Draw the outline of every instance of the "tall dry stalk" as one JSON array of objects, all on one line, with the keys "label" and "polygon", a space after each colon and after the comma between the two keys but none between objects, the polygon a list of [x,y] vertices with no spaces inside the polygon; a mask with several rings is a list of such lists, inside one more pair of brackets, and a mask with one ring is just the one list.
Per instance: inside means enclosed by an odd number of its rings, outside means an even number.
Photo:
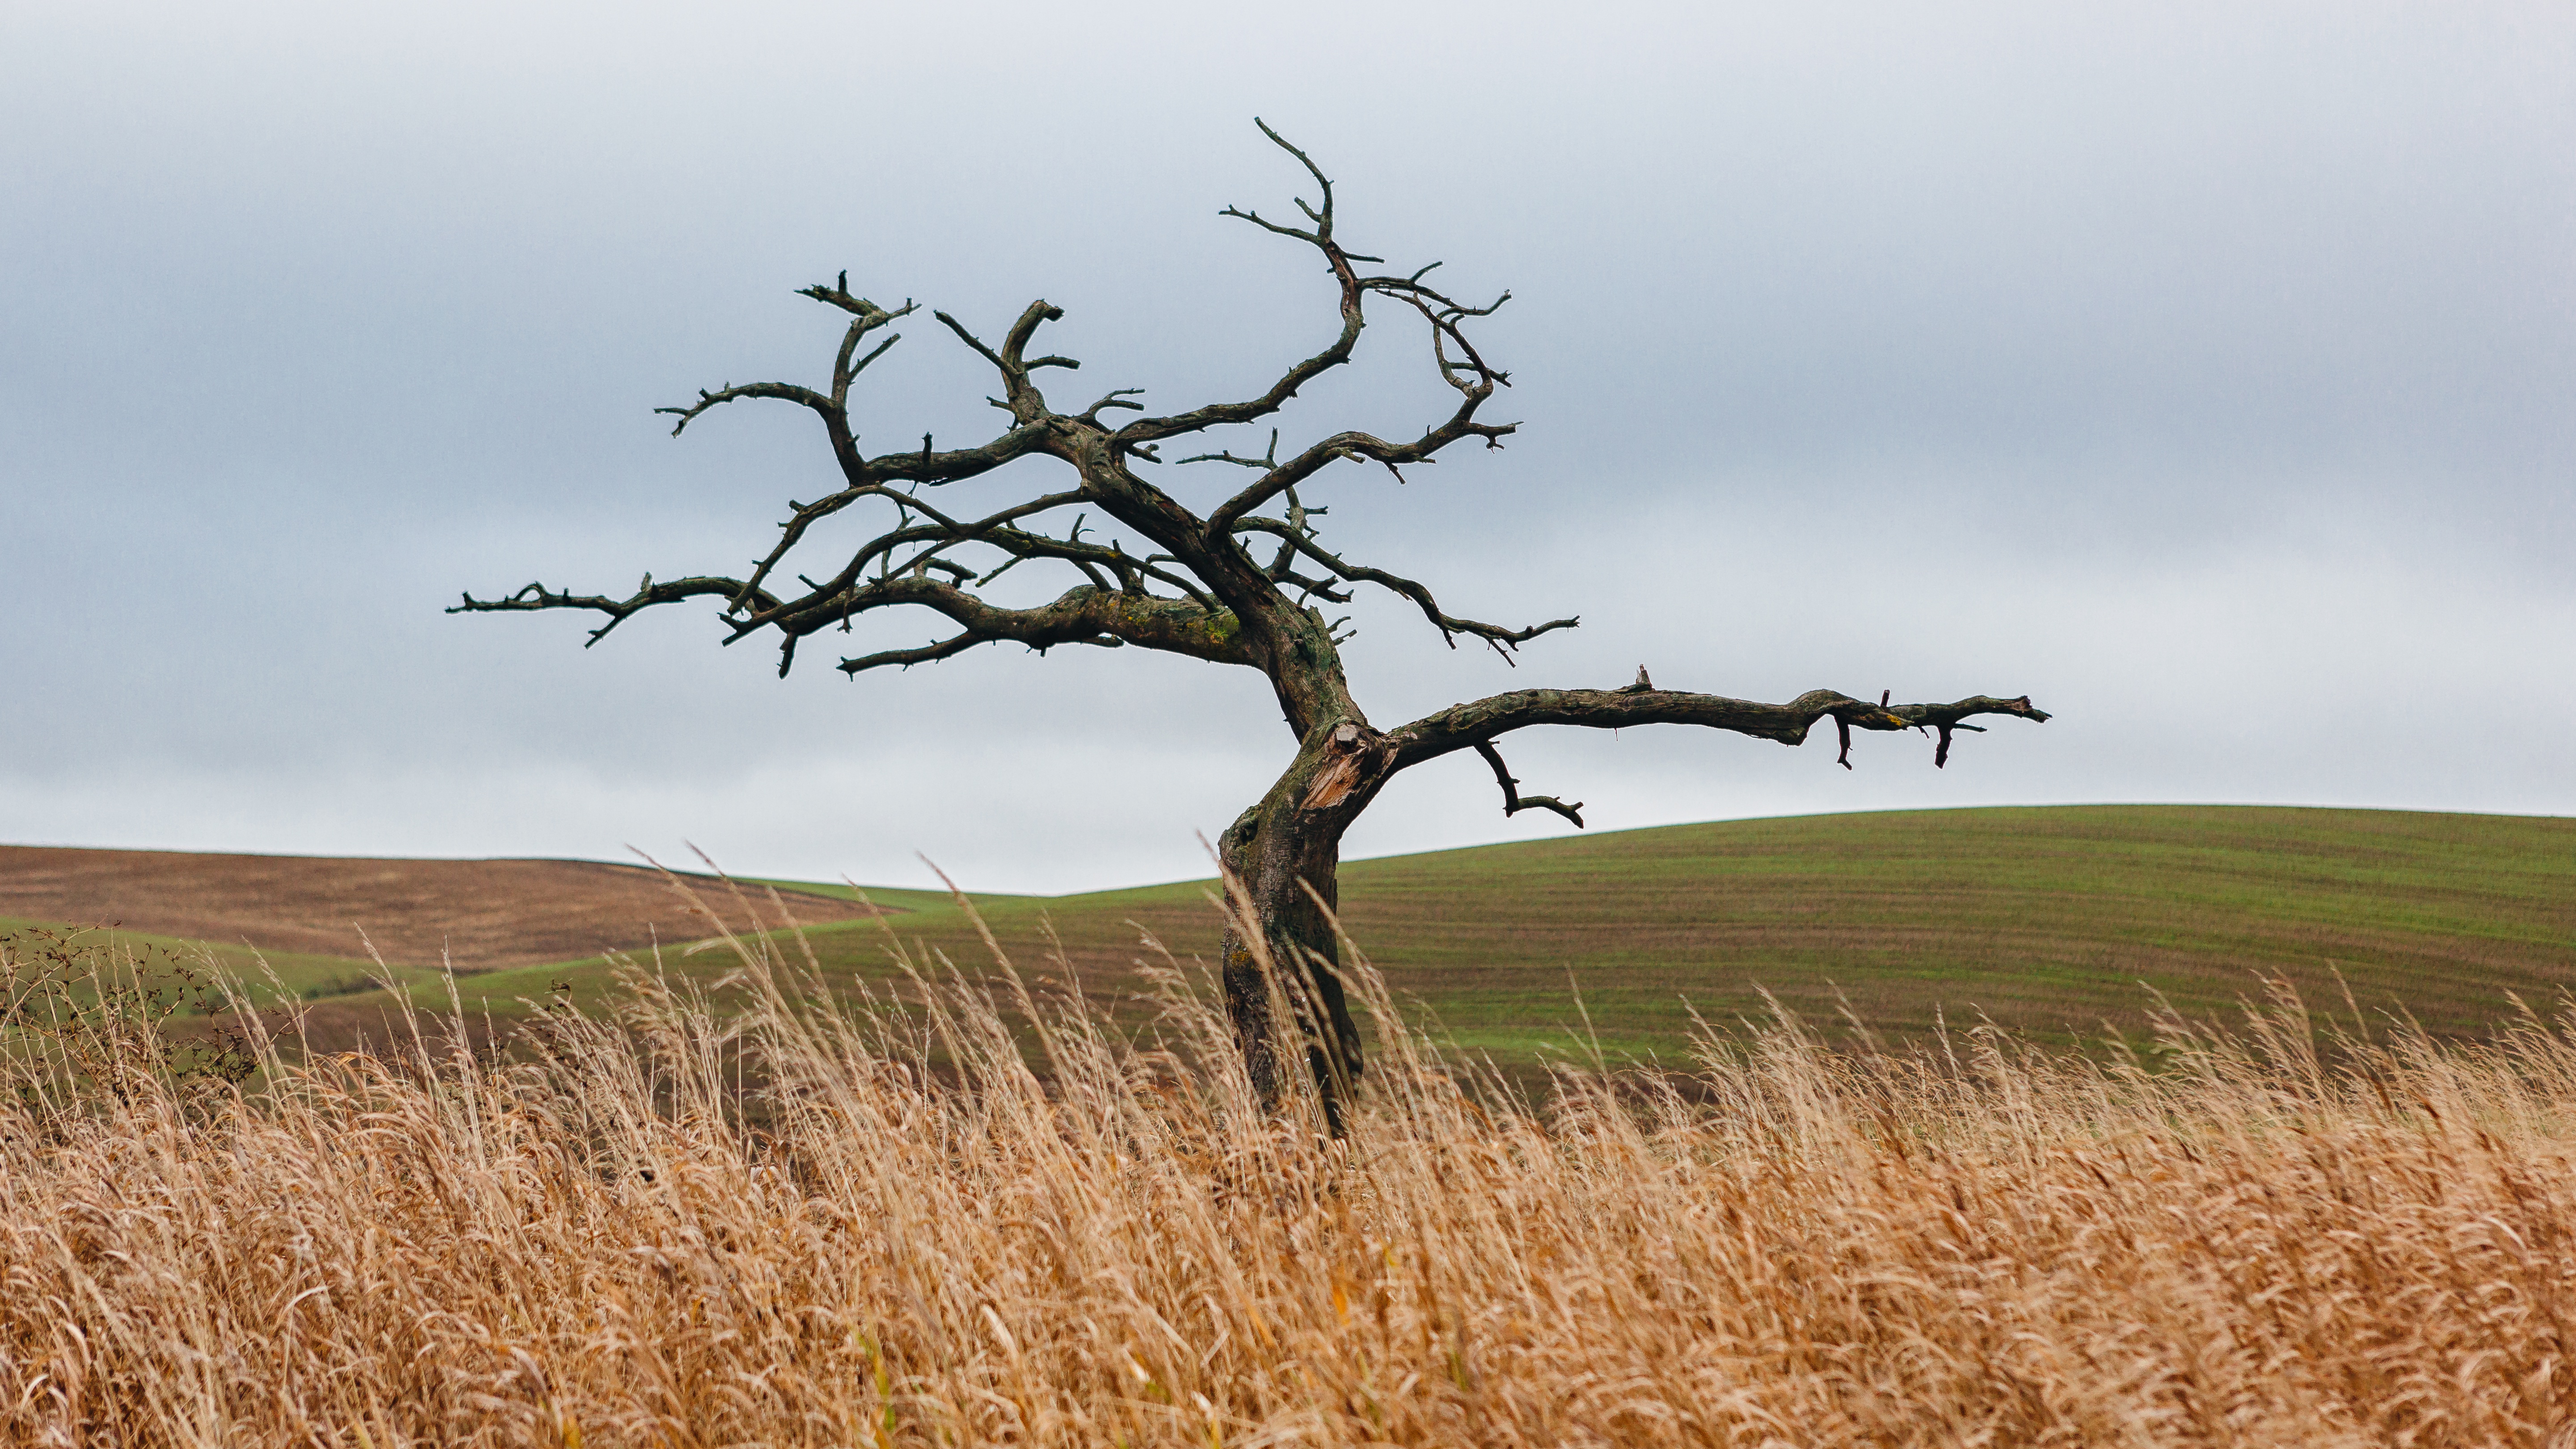
[{"label": "tall dry stalk", "polygon": [[424,1022],[395,1051],[311,1058],[262,1040],[260,1084],[81,1094],[23,1042],[0,1132],[0,1421],[10,1442],[55,1445],[504,1445],[1431,1444],[2558,1444],[2576,1397],[2567,1321],[2576,1309],[2576,1034],[2527,1018],[2489,1048],[2447,1051],[2404,1029],[2321,1058],[2298,1002],[2265,1003],[2230,1035],[2173,1022],[2137,1057],[2074,1061],[1971,1030],[1929,1055],[1833,1054],[1787,1020],[1710,1039],[1686,1079],[1565,1070],[1543,1109],[1459,1089],[1460,1067],[1401,1024],[1357,952],[1344,951],[1380,1039],[1344,1141],[1260,1116],[1201,979],[1164,969],[1159,1040],[1131,1044],[1077,1000],[1036,1001],[1004,964],[984,986],[917,960],[905,993],[846,1001],[759,942],[739,946],[749,1009],[719,1014],[670,977],[639,967],[612,1019],[548,1010],[509,1065]]}]

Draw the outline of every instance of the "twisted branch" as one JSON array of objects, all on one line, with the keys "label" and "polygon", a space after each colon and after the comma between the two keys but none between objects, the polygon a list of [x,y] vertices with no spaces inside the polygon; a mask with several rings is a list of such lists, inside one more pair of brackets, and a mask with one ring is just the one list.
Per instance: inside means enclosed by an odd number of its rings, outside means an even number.
[{"label": "twisted branch", "polygon": [[[1578,627],[1579,617],[1559,619],[1517,630],[1445,614],[1425,584],[1375,568],[1348,563],[1314,543],[1311,537],[1291,524],[1273,519],[1255,517],[1235,521],[1235,532],[1272,534],[1283,539],[1283,550],[1291,550],[1316,562],[1341,581],[1373,583],[1413,601],[1453,650],[1456,636],[1462,634],[1481,639],[1508,663],[1515,663],[1512,651],[1529,640],[1553,631]],[[1273,565],[1274,576],[1283,573],[1277,564]]]},{"label": "twisted branch", "polygon": [[1586,828],[1580,814],[1582,802],[1567,805],[1555,797],[1538,796],[1524,797],[1518,794],[1517,787],[1520,782],[1510,774],[1501,755],[1489,741],[1480,741],[1474,747],[1493,769],[1504,797],[1504,812],[1507,818],[1525,808],[1543,808],[1561,815],[1579,828]]},{"label": "twisted branch", "polygon": [[1113,647],[1132,645],[1233,665],[1248,662],[1241,637],[1230,612],[1209,610],[1189,602],[1081,585],[1047,604],[1028,608],[997,608],[968,591],[931,578],[908,576],[864,584],[854,606],[863,610],[905,603],[928,607],[962,626],[964,632],[932,646],[885,651],[844,660],[836,667],[849,676],[889,665],[901,667],[942,659],[984,643],[1017,642],[1040,652],[1063,643]]}]

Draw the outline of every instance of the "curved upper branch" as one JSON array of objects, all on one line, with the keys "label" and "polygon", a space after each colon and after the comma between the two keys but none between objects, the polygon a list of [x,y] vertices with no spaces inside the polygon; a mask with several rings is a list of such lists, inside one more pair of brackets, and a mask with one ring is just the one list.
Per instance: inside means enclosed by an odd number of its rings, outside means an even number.
[{"label": "curved upper branch", "polygon": [[1522,643],[1552,631],[1578,627],[1580,618],[1570,617],[1515,630],[1496,625],[1447,615],[1424,584],[1374,568],[1348,563],[1317,545],[1304,531],[1290,523],[1268,518],[1246,518],[1235,521],[1235,531],[1264,533],[1282,538],[1283,546],[1316,562],[1342,581],[1374,583],[1412,600],[1454,650],[1456,635],[1463,634],[1482,639],[1510,664],[1512,650]]},{"label": "curved upper branch", "polygon": [[1256,117],[1264,136],[1299,161],[1318,184],[1321,205],[1295,201],[1312,226],[1285,225],[1230,205],[1219,213],[1312,246],[1322,255],[1337,286],[1340,329],[1328,346],[1289,367],[1258,397],[1208,404],[1182,413],[1135,419],[1112,435],[1118,447],[1131,450],[1169,437],[1255,421],[1278,411],[1310,381],[1348,362],[1366,324],[1364,300],[1370,294],[1388,295],[1416,308],[1432,326],[1435,360],[1444,379],[1465,394],[1458,414],[1414,444],[1392,445],[1361,434],[1340,434],[1277,470],[1238,501],[1210,518],[1210,538],[1225,537],[1232,520],[1341,456],[1361,456],[1392,464],[1422,461],[1461,436],[1483,436],[1492,443],[1513,429],[1473,425],[1473,413],[1497,384],[1508,385],[1508,375],[1488,368],[1458,327],[1461,320],[1490,314],[1508,299],[1508,293],[1481,307],[1460,303],[1421,282],[1438,262],[1405,276],[1361,274],[1356,264],[1382,259],[1349,252],[1334,235],[1335,205],[1331,182],[1309,156]]},{"label": "curved upper branch", "polygon": [[846,271],[834,283],[814,284],[797,293],[853,314],[834,358],[832,383],[828,394],[796,383],[766,382],[701,390],[695,403],[654,409],[676,417],[672,435],[679,436],[692,421],[724,403],[749,398],[789,401],[814,412],[824,423],[834,456],[852,490],[812,506],[819,511],[788,526],[801,535],[803,525],[867,494],[864,485],[898,483],[947,484],[980,475],[1041,449],[1048,437],[1044,399],[1027,380],[1028,371],[1043,366],[1079,367],[1073,359],[1049,357],[1023,362],[1021,354],[1038,324],[1063,314],[1043,300],[1032,303],[1013,328],[1001,353],[988,348],[945,312],[933,314],[1004,372],[1015,424],[998,437],[971,448],[936,452],[927,434],[919,450],[904,449],[871,459],[861,456],[848,414],[847,397],[854,379],[898,341],[901,334],[890,335],[863,356],[857,346],[869,334],[918,309],[912,300],[891,311],[848,291]]},{"label": "curved upper branch", "polygon": [[823,421],[837,461],[854,483],[865,471],[847,415],[847,395],[853,379],[900,340],[900,334],[891,335],[864,356],[856,356],[858,345],[865,336],[916,310],[910,299],[901,308],[890,310],[848,292],[846,270],[834,283],[816,284],[799,290],[799,294],[829,304],[853,315],[835,356],[832,385],[828,395],[794,384],[762,383],[702,390],[693,404],[654,409],[656,413],[676,415],[672,435],[679,436],[690,422],[716,406],[744,398],[764,398],[789,401],[814,411]]},{"label": "curved upper branch", "polygon": [[[1483,437],[1492,448],[1517,431],[1517,424],[1482,424],[1473,419],[1486,394],[1480,392],[1463,402],[1451,417],[1410,444],[1393,444],[1363,432],[1349,431],[1330,436],[1275,467],[1209,514],[1208,531],[1213,539],[1233,530],[1238,519],[1274,500],[1334,462],[1347,459],[1380,463],[1393,472],[1402,466],[1435,461],[1435,455],[1452,444],[1468,437]],[[1248,461],[1219,455],[1215,460],[1239,463]]]},{"label": "curved upper branch", "polygon": [[1120,447],[1129,449],[1216,426],[1253,421],[1278,410],[1309,381],[1348,361],[1365,324],[1362,305],[1364,288],[1353,263],[1375,259],[1350,255],[1335,239],[1332,184],[1310,157],[1257,117],[1256,124],[1273,143],[1296,158],[1316,181],[1321,193],[1321,207],[1310,206],[1301,198],[1295,202],[1314,224],[1311,229],[1284,226],[1230,205],[1219,214],[1245,220],[1267,231],[1306,242],[1321,252],[1338,287],[1341,327],[1334,340],[1321,351],[1291,366],[1261,396],[1237,402],[1211,404],[1170,416],[1140,418],[1119,429],[1112,437]]}]

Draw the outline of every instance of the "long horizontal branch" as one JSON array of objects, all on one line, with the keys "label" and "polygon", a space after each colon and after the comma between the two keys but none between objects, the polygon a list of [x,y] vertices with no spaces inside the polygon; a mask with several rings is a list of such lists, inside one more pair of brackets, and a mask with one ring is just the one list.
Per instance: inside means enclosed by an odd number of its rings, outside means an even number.
[{"label": "long horizontal branch", "polygon": [[930,435],[925,435],[922,447],[889,452],[864,459],[862,481],[923,483],[936,486],[975,478],[1016,460],[1045,451],[1052,432],[1043,422],[1013,428],[981,444],[961,449],[934,451]]},{"label": "long horizontal branch", "polygon": [[[622,600],[599,596],[577,596],[547,589],[535,581],[504,597],[482,601],[466,592],[461,603],[443,611],[449,613],[525,611],[567,609],[593,611],[608,614],[609,622],[590,632],[584,647],[594,644],[634,613],[653,606],[707,596],[738,597],[747,591],[743,581],[724,577],[698,576],[657,584],[646,573],[636,593]],[[750,594],[759,604],[775,607],[777,600],[754,589]]]},{"label": "long horizontal branch", "polygon": [[2028,696],[2008,700],[1987,696],[1974,696],[1948,705],[1920,704],[1893,706],[1890,711],[1917,727],[1937,730],[1936,767],[1945,767],[1951,747],[1953,730],[1960,729],[1983,733],[1983,727],[1961,723],[1967,718],[1987,714],[2008,714],[2044,722],[2050,715],[2031,707]]},{"label": "long horizontal branch", "polygon": [[[715,595],[726,597],[728,616],[748,607],[751,612],[733,620],[729,643],[801,610],[809,614],[827,604],[833,619],[846,619],[857,607],[849,592],[858,581],[857,571],[870,555],[865,549],[844,577],[797,600],[783,600],[762,587],[763,580],[811,521],[858,496],[887,495],[888,490],[870,485],[813,505],[794,505],[796,516],[786,527],[786,540],[764,559],[748,581],[724,576],[695,576],[656,584],[648,572],[635,593],[623,599],[553,590],[536,581],[500,598],[484,600],[467,593],[447,613],[558,610],[579,610],[607,614],[609,622],[590,632],[585,647],[598,642],[627,618],[647,608]],[[1034,500],[972,525],[942,520],[942,525],[897,531],[888,538],[923,540],[979,537],[1024,514],[1081,496],[1074,493]],[[971,580],[977,571],[949,561],[926,558],[913,561],[916,568],[935,567]],[[792,637],[815,626],[784,630]]]},{"label": "long horizontal branch", "polygon": [[1847,749],[1850,728],[1891,731],[1921,727],[1956,728],[1968,717],[1999,713],[2043,722],[2050,717],[2027,700],[1977,696],[1951,704],[1877,705],[1830,690],[1813,690],[1785,704],[1762,703],[1706,694],[1633,686],[1624,689],[1522,690],[1457,705],[1388,733],[1387,740],[1396,748],[1395,768],[1401,769],[1526,728],[1547,725],[1616,729],[1655,724],[1680,724],[1723,730],[1792,745],[1802,744],[1817,720],[1836,719]]},{"label": "long horizontal branch", "polygon": [[[931,654],[902,649],[841,664],[850,673],[881,665],[923,662],[985,642],[1018,642],[1038,650],[1066,643],[1136,646],[1215,662],[1260,667],[1232,612],[1191,601],[1086,585],[1075,587],[1048,604],[1022,608],[998,606],[945,579],[922,573],[867,580],[791,614],[765,594],[759,595],[783,639],[780,673],[789,671],[797,639],[865,613],[903,605],[924,607],[947,617],[966,631]],[[468,594],[449,613],[569,609],[605,613],[610,621],[589,634],[592,644],[640,609],[697,597],[734,597],[743,591],[742,581],[724,577],[698,577],[656,584],[647,575],[637,593],[625,599],[574,595],[531,584],[501,599],[479,600]]]}]

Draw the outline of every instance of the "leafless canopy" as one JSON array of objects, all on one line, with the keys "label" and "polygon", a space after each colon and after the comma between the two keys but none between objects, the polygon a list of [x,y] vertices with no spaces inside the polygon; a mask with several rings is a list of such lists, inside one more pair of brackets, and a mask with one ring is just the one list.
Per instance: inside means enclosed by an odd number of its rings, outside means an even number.
[{"label": "leafless canopy", "polygon": [[[791,500],[775,546],[745,574],[645,580],[625,598],[575,594],[532,583],[500,599],[466,598],[449,612],[578,609],[605,615],[590,643],[642,609],[699,598],[719,598],[729,644],[764,632],[776,637],[784,676],[804,637],[904,605],[943,615],[953,630],[934,642],[843,657],[844,673],[933,662],[984,644],[1134,646],[1281,672],[1257,616],[1347,601],[1358,586],[1380,587],[1409,601],[1452,648],[1466,637],[1509,659],[1524,642],[1577,623],[1573,616],[1515,628],[1449,614],[1425,583],[1351,560],[1323,546],[1314,508],[1298,492],[1340,461],[1377,465],[1394,477],[1468,439],[1499,448],[1517,425],[1483,420],[1486,405],[1511,379],[1480,352],[1467,329],[1509,300],[1462,301],[1428,281],[1438,262],[1399,275],[1337,238],[1333,185],[1304,151],[1256,123],[1312,176],[1320,201],[1295,200],[1303,225],[1228,206],[1222,213],[1320,252],[1338,286],[1338,333],[1256,396],[1154,415],[1131,388],[1112,389],[1076,412],[1057,411],[1039,387],[1039,373],[1082,366],[1069,356],[1028,354],[1040,328],[1064,314],[1043,299],[1030,303],[994,347],[944,310],[932,318],[993,367],[1001,392],[987,401],[1010,419],[997,434],[969,448],[939,449],[928,434],[917,447],[866,455],[850,417],[852,386],[903,337],[891,328],[920,304],[889,308],[849,291],[847,273],[799,292],[848,316],[825,387],[775,381],[720,387],[672,408],[674,436],[717,406],[752,397],[793,403],[816,415],[838,464],[843,487],[810,503]],[[1409,442],[1338,431],[1280,459],[1276,427],[1258,456],[1223,449],[1170,459],[1171,464],[1236,466],[1256,475],[1202,517],[1141,473],[1172,441],[1272,419],[1309,383],[1352,360],[1373,297],[1402,308],[1423,328],[1437,375],[1456,393],[1456,407]],[[1775,737],[1831,713],[1844,730],[1931,725],[1947,736],[1962,715],[2000,710],[2045,719],[2024,702],[1978,699],[1884,710],[1820,690],[1746,721],[1656,706],[1674,694],[1672,691],[1530,691],[1525,712],[1474,705],[1482,738],[1456,740],[1437,726],[1422,732],[1454,750],[1525,724],[1701,723]],[[781,570],[815,523],[866,503],[888,509],[888,525],[821,577],[793,572],[794,589],[780,586]],[[1073,485],[993,509],[956,507],[943,491],[1037,454],[1070,464]],[[982,592],[1009,571],[1033,562],[1065,569],[1079,579],[1057,599],[1031,608],[995,605]],[[1339,690],[1299,688],[1281,680],[1282,702],[1301,738]],[[1092,538],[1092,512],[1108,516],[1151,543],[1147,552]],[[1517,800],[1506,783],[1507,811],[1534,804],[1580,819],[1552,800]]]},{"label": "leafless canopy", "polygon": [[[1072,357],[1028,355],[1039,327],[1064,315],[1044,299],[1029,304],[994,347],[945,311],[931,316],[994,368],[1002,391],[987,401],[1010,417],[998,434],[970,448],[940,450],[927,434],[918,447],[866,456],[849,416],[852,385],[903,336],[887,328],[919,310],[913,301],[891,309],[849,291],[847,274],[799,293],[849,315],[825,388],[778,382],[723,386],[673,408],[675,436],[714,407],[750,397],[787,401],[813,412],[826,433],[845,486],[815,502],[791,502],[776,545],[742,577],[710,575],[643,583],[625,598],[563,593],[535,583],[501,599],[467,598],[450,612],[576,608],[606,615],[593,643],[639,610],[694,598],[719,597],[731,642],[767,631],[777,636],[784,675],[804,637],[900,605],[944,614],[956,631],[933,643],[843,658],[845,673],[934,661],[986,643],[1130,645],[1252,665],[1220,619],[1249,592],[1337,604],[1365,583],[1407,598],[1446,639],[1475,638],[1503,653],[1573,618],[1518,629],[1448,615],[1423,583],[1344,559],[1324,547],[1298,487],[1342,460],[1379,464],[1395,474],[1469,438],[1497,447],[1514,425],[1481,422],[1479,412],[1509,377],[1485,361],[1464,326],[1495,311],[1509,294],[1479,305],[1455,299],[1425,280],[1437,263],[1403,276],[1362,270],[1381,261],[1349,252],[1336,240],[1333,189],[1308,157],[1264,125],[1264,132],[1308,167],[1322,202],[1297,201],[1307,225],[1288,225],[1230,206],[1224,213],[1321,251],[1340,287],[1340,331],[1325,348],[1289,368],[1260,396],[1116,422],[1115,414],[1148,414],[1139,389],[1113,389],[1077,412],[1056,411],[1038,385],[1040,372],[1081,367]],[[1270,418],[1314,379],[1350,361],[1373,296],[1409,309],[1427,330],[1438,375],[1459,395],[1455,411],[1408,443],[1352,431],[1332,434],[1281,461],[1275,427],[1261,456],[1212,451],[1169,461],[1242,467],[1259,475],[1202,519],[1137,472],[1171,441]],[[796,590],[779,587],[780,570],[814,523],[867,502],[890,509],[889,525],[821,579],[795,573]],[[1079,484],[988,511],[950,506],[940,491],[1041,453],[1073,465]],[[981,592],[1003,574],[1033,561],[1067,569],[1080,579],[1052,604],[1013,608],[988,603]],[[1085,513],[1105,513],[1152,542],[1147,553],[1087,538]]]}]

